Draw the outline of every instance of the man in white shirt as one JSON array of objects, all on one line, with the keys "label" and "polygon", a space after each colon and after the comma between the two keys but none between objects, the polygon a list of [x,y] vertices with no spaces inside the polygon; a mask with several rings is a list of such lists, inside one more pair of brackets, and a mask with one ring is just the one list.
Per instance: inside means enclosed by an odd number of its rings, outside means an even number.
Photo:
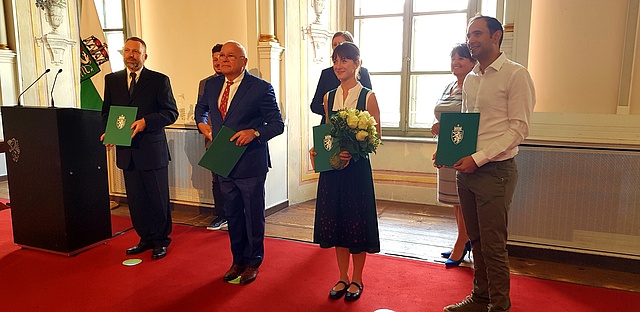
[{"label": "man in white shirt", "polygon": [[480,122],[478,134],[477,151],[473,154],[459,160],[454,166],[457,171],[457,185],[464,219],[471,243],[474,260],[474,280],[472,293],[462,301],[444,308],[444,312],[509,311],[511,306],[509,294],[510,282],[507,247],[507,215],[518,177],[517,169],[514,157],[518,152],[518,145],[528,136],[530,119],[535,102],[535,92],[532,80],[526,68],[508,59],[500,50],[504,28],[497,19],[485,16],[476,16],[469,22],[467,34],[467,43],[472,56],[477,59],[478,63],[466,78],[463,87],[463,112],[480,112]]}]

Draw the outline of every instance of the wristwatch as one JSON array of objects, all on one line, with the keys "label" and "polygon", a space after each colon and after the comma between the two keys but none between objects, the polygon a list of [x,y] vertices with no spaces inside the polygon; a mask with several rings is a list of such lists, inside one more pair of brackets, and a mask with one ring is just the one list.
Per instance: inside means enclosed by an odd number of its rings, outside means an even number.
[{"label": "wristwatch", "polygon": [[254,133],[253,133],[255,137],[260,137],[260,132],[254,129]]}]

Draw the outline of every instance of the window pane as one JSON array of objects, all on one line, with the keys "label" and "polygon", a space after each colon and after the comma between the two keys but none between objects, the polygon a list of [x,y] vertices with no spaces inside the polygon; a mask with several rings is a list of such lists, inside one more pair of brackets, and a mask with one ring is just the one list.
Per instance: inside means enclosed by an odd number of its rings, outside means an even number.
[{"label": "window pane", "polygon": [[431,75],[412,75],[411,80],[411,87],[409,121],[409,128],[430,128],[435,121],[434,109],[437,101],[441,96],[447,85],[456,79],[452,74],[441,74],[435,75]]},{"label": "window pane", "polygon": [[456,44],[465,42],[466,36],[467,15],[463,13],[457,13],[453,14],[444,14],[421,16],[414,17],[413,28],[413,42],[411,64],[411,71],[450,71],[450,54],[451,50]]},{"label": "window pane", "polygon": [[104,9],[106,18],[104,28],[109,29],[123,29],[123,18],[122,14],[123,14],[122,2],[119,0],[108,0],[110,1],[105,1],[105,5]]},{"label": "window pane", "polygon": [[403,33],[402,17],[389,17],[385,18],[380,18],[360,19],[355,21],[354,30],[355,40],[361,51],[361,58],[363,61],[363,66],[374,72],[400,72],[402,67],[402,31]]},{"label": "window pane", "polygon": [[393,14],[399,14],[403,13],[404,1],[400,1],[394,0],[395,1],[383,0],[354,0],[354,12],[355,16],[366,15]]},{"label": "window pane", "polygon": [[437,11],[460,10],[467,10],[468,0],[448,0],[444,1],[422,0],[414,0],[413,5],[414,9],[412,10],[415,12],[432,12]]},{"label": "window pane", "polygon": [[124,44],[124,35],[122,31],[109,31],[105,33],[105,37],[107,41],[107,45],[108,49],[110,63],[112,71],[116,71],[124,69],[123,57],[121,52],[123,48]]},{"label": "window pane", "polygon": [[378,103],[381,114],[380,121],[382,127],[389,127],[398,128],[400,125],[400,81],[401,83],[400,75],[371,75],[372,84]]},{"label": "window pane", "polygon": [[105,28],[105,12],[104,5],[105,7],[104,1],[106,0],[94,0],[94,2],[96,9],[100,22],[102,28]]}]

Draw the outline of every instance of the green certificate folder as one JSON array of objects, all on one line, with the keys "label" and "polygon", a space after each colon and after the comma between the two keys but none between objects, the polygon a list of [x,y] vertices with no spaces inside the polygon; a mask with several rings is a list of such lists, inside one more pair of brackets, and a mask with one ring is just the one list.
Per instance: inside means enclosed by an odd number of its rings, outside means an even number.
[{"label": "green certificate folder", "polygon": [[212,142],[210,146],[201,159],[198,164],[199,165],[215,173],[224,177],[228,177],[231,172],[246,149],[248,145],[241,146],[237,146],[235,141],[230,141],[230,138],[237,132],[227,127],[223,126]]},{"label": "green certificate folder", "polygon": [[131,136],[133,132],[131,128],[132,123],[136,120],[138,107],[120,106],[111,106],[105,131],[105,137],[102,144],[112,144],[120,146],[131,146]]},{"label": "green certificate folder", "polygon": [[437,146],[435,165],[451,167],[459,160],[476,152],[478,131],[480,113],[441,113],[440,125]]},{"label": "green certificate folder", "polygon": [[318,126],[314,126],[313,129],[314,149],[317,154],[316,154],[314,162],[315,172],[322,172],[332,170],[334,169],[331,166],[329,161],[332,156],[336,153],[338,149],[337,145],[333,144],[333,139],[330,134],[332,126],[331,124],[323,124]]}]

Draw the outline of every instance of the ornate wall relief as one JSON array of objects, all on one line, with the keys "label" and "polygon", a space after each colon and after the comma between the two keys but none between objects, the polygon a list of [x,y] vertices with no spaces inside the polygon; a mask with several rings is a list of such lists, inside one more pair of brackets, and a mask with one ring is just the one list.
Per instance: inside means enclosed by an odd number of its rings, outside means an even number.
[{"label": "ornate wall relief", "polygon": [[45,20],[51,30],[42,36],[43,37],[35,38],[39,45],[44,45],[50,53],[51,59],[51,63],[58,66],[63,64],[64,54],[71,46],[75,44],[75,41],[65,37],[57,30],[67,18],[66,9],[67,4],[65,0],[36,0],[36,7],[41,9]]}]

